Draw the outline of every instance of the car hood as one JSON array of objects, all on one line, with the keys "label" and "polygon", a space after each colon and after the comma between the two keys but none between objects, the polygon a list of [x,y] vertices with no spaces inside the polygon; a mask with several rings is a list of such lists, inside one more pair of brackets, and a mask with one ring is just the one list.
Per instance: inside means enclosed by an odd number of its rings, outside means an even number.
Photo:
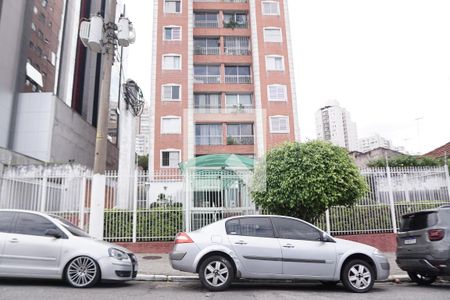
[{"label": "car hood", "polygon": [[376,248],[369,245],[368,245],[361,243],[348,240],[336,238],[332,238],[336,241],[337,247],[344,251],[357,248],[358,249],[363,249],[371,253],[376,250]]},{"label": "car hood", "polygon": [[114,248],[122,251],[126,253],[131,253],[133,252],[124,247],[101,240],[95,238],[89,237],[78,237],[76,238],[80,240],[79,241],[84,243],[93,245],[94,244],[97,246],[102,245],[106,248],[104,249]]}]

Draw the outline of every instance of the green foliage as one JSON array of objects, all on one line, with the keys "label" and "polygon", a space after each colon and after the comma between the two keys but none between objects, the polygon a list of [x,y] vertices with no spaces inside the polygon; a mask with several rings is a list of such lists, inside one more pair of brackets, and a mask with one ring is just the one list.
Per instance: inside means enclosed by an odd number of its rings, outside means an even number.
[{"label": "green foliage", "polygon": [[[435,166],[443,166],[445,163],[444,159],[438,159],[430,157],[422,156],[404,155],[400,155],[402,156],[398,156],[391,158],[389,158],[388,161],[390,167],[414,167]],[[379,159],[373,160],[368,163],[368,167],[386,167],[386,160],[383,158]]]},{"label": "green foliage", "polygon": [[347,206],[353,205],[357,200],[361,198],[368,189],[366,182],[345,149],[333,145],[327,142],[317,141],[303,143],[292,142],[273,149],[266,154],[265,164],[260,164],[256,167],[252,195],[254,202],[260,207],[274,214],[286,215],[300,218],[312,222],[325,212],[329,207],[338,205]]},{"label": "green foliage", "polygon": [[[167,205],[163,206],[159,204],[155,205],[150,209],[143,209],[137,210],[137,236],[139,241],[159,240],[168,239],[166,238],[173,239],[183,228],[183,220],[184,212],[181,203],[175,203],[172,205]],[[114,209],[105,211],[104,228],[104,236],[112,240],[119,241],[127,241],[132,237],[133,227],[133,212],[128,210]]]},{"label": "green foliage", "polygon": [[144,171],[148,171],[148,162],[149,156],[147,155],[145,156],[138,156],[137,161],[138,159],[138,166],[144,170]]}]

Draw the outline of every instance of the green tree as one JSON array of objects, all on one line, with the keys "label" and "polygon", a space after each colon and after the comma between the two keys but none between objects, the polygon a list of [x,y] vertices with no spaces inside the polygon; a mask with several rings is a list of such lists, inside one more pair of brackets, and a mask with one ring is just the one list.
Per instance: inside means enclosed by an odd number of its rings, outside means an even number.
[{"label": "green tree", "polygon": [[138,162],[138,166],[142,168],[144,171],[148,171],[148,162],[149,156],[147,155],[145,156],[138,156],[137,160]]},{"label": "green tree", "polygon": [[290,142],[271,150],[266,154],[265,162],[256,166],[253,183],[252,196],[255,204],[273,214],[287,215],[300,218],[310,222],[314,222],[319,217],[331,206],[340,205],[351,206],[369,189],[359,170],[344,148],[337,147],[327,142],[317,141],[312,141],[305,143]]}]

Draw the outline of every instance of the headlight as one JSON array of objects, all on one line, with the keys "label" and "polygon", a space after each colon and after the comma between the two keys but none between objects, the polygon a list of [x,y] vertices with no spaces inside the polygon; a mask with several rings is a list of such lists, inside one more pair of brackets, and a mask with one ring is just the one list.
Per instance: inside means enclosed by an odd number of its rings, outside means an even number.
[{"label": "headlight", "polygon": [[125,260],[129,258],[127,254],[124,252],[115,248],[109,248],[108,251],[110,257],[113,257],[119,260]]}]

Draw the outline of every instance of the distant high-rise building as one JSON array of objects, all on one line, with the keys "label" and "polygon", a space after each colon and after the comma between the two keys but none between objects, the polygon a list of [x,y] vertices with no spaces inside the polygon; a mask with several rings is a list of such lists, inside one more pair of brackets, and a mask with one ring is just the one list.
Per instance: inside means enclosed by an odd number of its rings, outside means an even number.
[{"label": "distant high-rise building", "polygon": [[150,117],[149,110],[147,105],[145,105],[143,112],[137,119],[136,142],[136,154],[140,156],[148,155],[149,153],[149,148],[150,126]]},{"label": "distant high-rise building", "polygon": [[374,149],[382,147],[383,148],[395,150],[396,149],[393,149],[391,141],[377,134],[374,135],[369,137],[359,139],[359,147],[358,151],[363,152],[367,152]]},{"label": "distant high-rise building", "polygon": [[212,0],[154,0],[154,20],[152,94],[150,104],[151,131],[150,138],[150,169],[171,168],[178,169],[178,163],[198,156],[212,154],[236,154],[259,158],[269,149],[285,141],[299,140],[298,117],[295,93],[287,0],[264,1],[256,0],[222,1]]},{"label": "distant high-rise building", "polygon": [[331,101],[330,103],[316,111],[316,128],[317,138],[320,140],[324,140],[329,141],[334,144],[345,148],[349,151],[353,151],[358,150],[358,142],[356,124],[351,120],[350,113],[344,108],[340,107],[338,101]]}]

